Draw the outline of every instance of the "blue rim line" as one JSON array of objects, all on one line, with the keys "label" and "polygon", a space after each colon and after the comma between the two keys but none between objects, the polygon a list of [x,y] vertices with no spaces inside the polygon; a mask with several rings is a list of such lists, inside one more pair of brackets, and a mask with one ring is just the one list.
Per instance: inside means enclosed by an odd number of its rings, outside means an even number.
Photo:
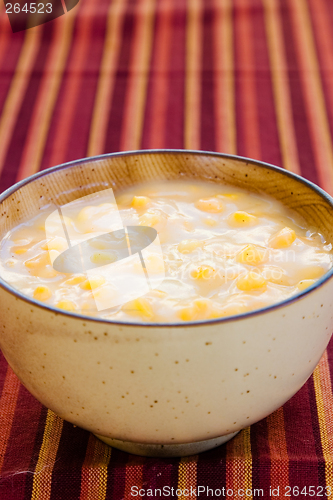
[{"label": "blue rim line", "polygon": [[[40,308],[49,310],[57,315],[62,315],[77,318],[83,321],[91,321],[101,323],[132,327],[167,328],[185,328],[188,326],[200,326],[223,323],[237,320],[241,320],[284,307],[302,298],[321,286],[329,280],[333,274],[333,267],[314,283],[307,288],[296,295],[275,304],[251,311],[236,315],[208,320],[191,321],[178,323],[160,323],[142,322],[138,323],[134,322],[116,321],[88,316],[62,310],[46,304],[42,304],[38,301],[28,297],[11,286],[0,277],[0,286],[9,292],[22,300]],[[58,165],[41,171],[18,182],[0,194],[0,204],[19,189],[33,181],[53,172],[82,164],[99,161],[119,156],[129,156],[145,154],[174,154],[207,156],[244,161],[247,164],[264,167],[278,172],[304,184],[320,195],[333,209],[333,198],[326,192],[318,186],[310,181],[298,175],[276,166],[268,163],[240,156],[205,151],[178,149],[153,149],[149,150],[130,151],[104,154],[77,160]]]}]

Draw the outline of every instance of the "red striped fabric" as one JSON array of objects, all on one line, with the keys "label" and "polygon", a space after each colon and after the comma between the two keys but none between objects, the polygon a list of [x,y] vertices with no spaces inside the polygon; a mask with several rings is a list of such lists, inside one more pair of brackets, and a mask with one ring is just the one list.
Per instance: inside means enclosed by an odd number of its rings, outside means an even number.
[{"label": "red striped fabric", "polygon": [[[60,18],[26,32],[12,33],[2,2],[0,9],[0,189],[4,190],[18,180],[55,164],[86,156],[123,150],[151,148],[193,148],[245,155],[276,164],[303,175],[333,194],[333,4],[331,0],[98,0],[80,0],[77,6]],[[187,498],[224,498],[306,498],[333,497],[333,348],[331,342],[313,376],[291,400],[271,415],[241,432],[226,445],[200,455],[181,459],[159,459],[135,457],[108,447],[87,432],[64,421],[38,403],[20,384],[2,356],[0,360],[0,500],[77,500],[131,499],[134,486],[145,491],[144,498],[165,496]]]}]

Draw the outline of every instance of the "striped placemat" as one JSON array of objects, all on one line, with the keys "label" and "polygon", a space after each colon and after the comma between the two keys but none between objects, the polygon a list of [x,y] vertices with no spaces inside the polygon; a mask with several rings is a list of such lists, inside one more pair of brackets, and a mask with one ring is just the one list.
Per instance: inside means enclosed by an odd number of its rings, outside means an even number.
[{"label": "striped placemat", "polygon": [[[301,174],[333,194],[333,0],[81,0],[76,8],[56,20],[37,28],[12,34],[3,3],[0,7],[0,184],[2,190],[19,180],[42,169],[77,158],[115,151],[150,148],[180,148],[219,151],[257,158]],[[173,497],[182,499],[209,498],[333,498],[333,409],[332,386],[333,348],[331,343],[313,376],[291,400],[270,416],[240,433],[226,445],[203,454],[182,459],[148,459],[134,456],[109,448],[87,432],[64,421],[38,403],[21,385],[2,357],[0,361],[0,500],[90,500]]]}]

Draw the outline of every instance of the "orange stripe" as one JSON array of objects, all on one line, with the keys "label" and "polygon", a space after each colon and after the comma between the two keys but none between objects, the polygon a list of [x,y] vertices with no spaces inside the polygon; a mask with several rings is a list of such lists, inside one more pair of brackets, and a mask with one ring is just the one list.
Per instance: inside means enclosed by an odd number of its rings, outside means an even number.
[{"label": "orange stripe", "polygon": [[265,15],[266,34],[272,75],[273,88],[278,130],[284,168],[295,173],[300,173],[300,168],[292,111],[290,90],[288,84],[288,72],[284,45],[282,27],[279,6],[277,0],[263,0]]},{"label": "orange stripe", "polygon": [[108,14],[107,27],[107,31],[105,41],[95,102],[93,113],[88,146],[88,156],[98,155],[103,153],[107,130],[111,102],[115,81],[115,74],[119,55],[122,29],[125,9],[126,9],[126,2],[122,0],[115,0],[110,6]]},{"label": "orange stripe", "polygon": [[37,27],[26,31],[24,42],[16,68],[0,119],[0,172],[2,171],[8,148],[25,94],[30,77],[34,62],[40,46],[41,30]]},{"label": "orange stripe", "polygon": [[270,449],[271,469],[271,487],[274,488],[280,487],[280,496],[275,497],[284,499],[284,492],[286,491],[285,487],[289,485],[289,460],[287,448],[285,432],[283,408],[280,408],[272,414],[267,417],[268,435],[268,440]]},{"label": "orange stripe", "polygon": [[[322,65],[325,72],[329,71],[333,71],[333,59],[332,55],[333,41],[331,34],[331,27],[329,14],[325,0],[308,0],[311,8],[311,17],[313,21],[318,45],[318,50],[320,54],[320,58],[322,59]],[[332,95],[332,91],[330,94]]]},{"label": "orange stripe", "polygon": [[33,486],[31,500],[49,500],[51,495],[52,475],[58,449],[63,426],[63,420],[52,412],[51,410],[48,410],[44,432],[43,440],[33,478]]},{"label": "orange stripe", "polygon": [[305,0],[289,0],[289,7],[291,14],[298,58],[300,67],[301,81],[305,97],[306,109],[317,169],[322,186],[333,195],[333,151],[324,95],[321,82],[316,50],[312,30],[309,12],[307,4]]},{"label": "orange stripe", "polygon": [[[333,38],[331,34],[331,27],[329,14],[326,3],[322,0],[309,0],[311,8],[311,15],[314,25],[318,47],[318,52],[320,53],[320,57],[322,61],[322,67],[327,75],[328,73],[330,77],[333,71],[333,59],[332,55],[333,47]],[[326,104],[332,115],[333,113],[333,93],[331,83],[327,88],[326,92],[327,100]],[[333,186],[331,185],[331,190],[333,190]]]},{"label": "orange stripe", "polygon": [[157,31],[154,47],[156,56],[152,68],[153,76],[152,87],[150,96],[151,104],[151,127],[148,147],[157,149],[165,147],[165,131],[167,108],[168,101],[166,97],[168,94],[168,81],[167,76],[169,68],[172,28],[172,0],[161,0],[159,4],[159,10],[161,13],[159,27]]},{"label": "orange stripe", "polygon": [[240,98],[242,105],[244,144],[247,156],[253,158],[260,159],[261,155],[260,138],[258,112],[258,106],[255,82],[255,66],[253,40],[254,34],[252,29],[251,22],[252,17],[249,11],[251,7],[251,0],[237,0],[237,8],[239,12],[238,20],[237,39],[239,65],[242,75],[240,79]]},{"label": "orange stripe", "polygon": [[20,382],[10,367],[8,367],[0,400],[0,472],[3,465],[8,442],[10,435],[16,407],[20,386]]},{"label": "orange stripe", "polygon": [[137,10],[135,32],[132,47],[131,59],[129,69],[128,88],[124,108],[124,119],[120,143],[120,150],[132,150],[140,148],[142,135],[148,76],[150,60],[152,49],[155,6],[155,0],[139,0]]},{"label": "orange stripe", "polygon": [[200,149],[200,143],[201,99],[201,68],[202,46],[202,8],[203,8],[201,0],[191,0],[188,4],[186,34],[186,66],[185,89],[185,118],[184,145],[185,149]]},{"label": "orange stripe", "polygon": [[333,496],[333,436],[331,430],[333,426],[333,396],[330,375],[330,371],[327,354],[326,350],[318,366],[316,368],[314,372],[313,377],[317,406],[318,417],[323,455],[325,462],[325,468],[326,484],[329,488],[330,486],[331,494],[326,497],[332,500]]},{"label": "orange stripe", "polygon": [[215,113],[216,145],[217,151],[225,152],[231,154],[236,154],[236,134],[235,111],[234,63],[233,40],[232,7],[231,0],[215,0],[214,9],[215,12],[213,22],[215,79],[214,93],[215,107],[216,111]]},{"label": "orange stripe", "polygon": [[[245,497],[249,499],[252,499],[252,478],[252,458],[250,438],[250,427],[249,427],[242,430],[237,436],[227,443],[226,472],[226,489],[232,490],[234,494],[233,498],[240,498]],[[248,490],[249,495],[244,494]]]},{"label": "orange stripe", "polygon": [[191,499],[193,500],[197,498],[195,491],[197,487],[197,469],[198,455],[191,456],[182,458],[179,464],[178,471],[178,481],[177,488],[182,491],[177,495],[178,499],[181,500]]},{"label": "orange stripe", "polygon": [[97,500],[105,500],[107,489],[107,469],[110,461],[112,448],[108,446],[96,438],[91,433],[88,443],[85,460],[82,468],[81,479],[81,491],[80,500],[88,500],[92,499]]},{"label": "orange stripe", "polygon": [[126,466],[125,492],[124,496],[124,500],[133,500],[133,496],[131,492],[132,486],[137,486],[138,489],[141,489],[143,484],[143,464],[145,463],[145,459],[143,457],[131,456]]},{"label": "orange stripe", "polygon": [[82,3],[82,7],[77,16],[77,32],[75,37],[73,50],[70,59],[67,64],[69,75],[63,94],[60,107],[60,111],[61,119],[58,124],[53,143],[53,152],[50,159],[50,165],[52,166],[63,163],[66,159],[67,148],[73,133],[72,125],[76,110],[77,97],[82,81],[82,71],[85,66],[85,59],[91,43],[90,37],[91,31],[91,23],[95,7],[95,3],[91,0]]},{"label": "orange stripe", "polygon": [[58,21],[55,27],[55,32],[54,37],[41,82],[41,87],[34,108],[18,173],[18,181],[38,171],[40,166],[48,132],[60,86],[63,73],[72,39],[73,25],[75,17],[66,15]]}]

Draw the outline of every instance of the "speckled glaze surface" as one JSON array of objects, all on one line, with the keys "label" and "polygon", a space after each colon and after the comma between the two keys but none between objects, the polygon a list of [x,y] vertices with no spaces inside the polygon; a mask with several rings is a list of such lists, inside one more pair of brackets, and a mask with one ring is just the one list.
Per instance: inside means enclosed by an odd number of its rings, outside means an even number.
[{"label": "speckled glaze surface", "polygon": [[[64,419],[91,431],[105,439],[137,443],[138,454],[149,454],[149,445],[179,445],[211,440],[212,446],[216,446],[216,438],[234,433],[266,416],[286,402],[305,382],[316,366],[330,338],[333,325],[333,281],[331,272],[294,299],[259,311],[225,319],[175,325],[119,324],[59,311],[26,298],[1,281],[0,286],[0,345],[7,360],[27,389],[42,403]],[[269,193],[303,215],[310,225],[318,226],[328,241],[333,242],[333,220],[332,199],[313,185],[279,169],[245,159],[214,154],[183,151],[163,151],[112,155],[76,162],[47,171],[24,182],[1,195],[0,226],[1,237],[12,227],[52,201],[61,204],[104,188],[118,189],[148,179],[203,178],[235,185]]]}]

